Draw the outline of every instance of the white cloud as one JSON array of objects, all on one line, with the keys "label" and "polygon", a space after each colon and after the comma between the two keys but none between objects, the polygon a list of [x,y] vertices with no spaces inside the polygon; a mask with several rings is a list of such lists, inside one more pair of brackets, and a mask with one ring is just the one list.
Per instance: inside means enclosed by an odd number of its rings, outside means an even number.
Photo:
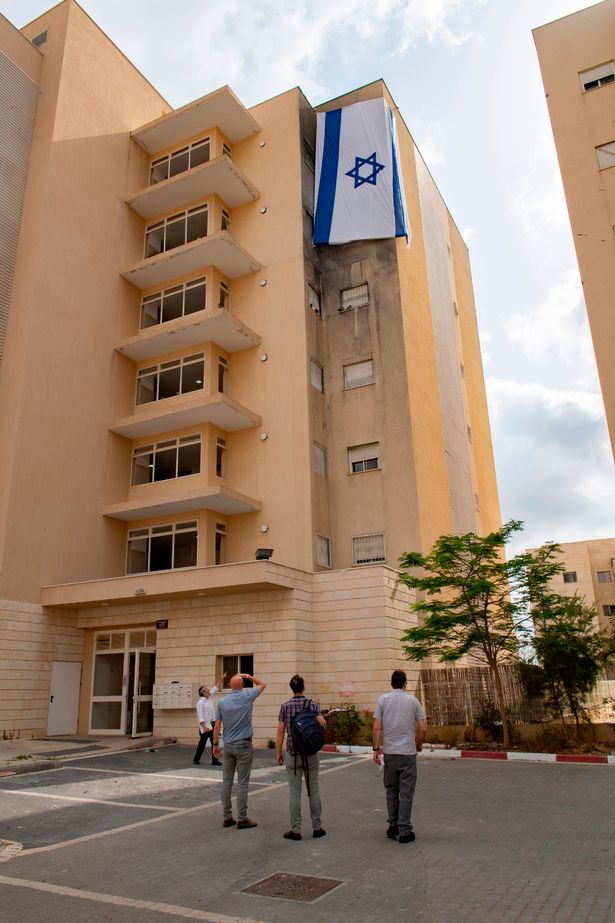
[{"label": "white cloud", "polygon": [[470,241],[475,238],[476,234],[476,230],[471,227],[466,227],[461,230],[461,235],[467,245]]},{"label": "white cloud", "polygon": [[427,125],[415,124],[413,127],[413,134],[417,141],[420,153],[428,169],[433,170],[434,167],[442,165],[446,163],[445,147],[445,133],[442,124],[438,122],[433,122]]},{"label": "white cloud", "polygon": [[403,23],[404,29],[398,50],[399,53],[404,53],[421,39],[425,38],[431,43],[438,41],[451,48],[456,48],[473,38],[475,33],[464,24],[471,13],[484,4],[485,0],[409,0],[404,5]]},{"label": "white cloud", "polygon": [[543,364],[548,361],[554,360],[567,369],[573,371],[575,382],[585,387],[591,386],[596,387],[595,359],[584,304],[581,284],[575,268],[564,273],[561,279],[550,286],[544,299],[538,304],[511,316],[506,324],[506,331],[509,342],[520,349],[531,362]]}]

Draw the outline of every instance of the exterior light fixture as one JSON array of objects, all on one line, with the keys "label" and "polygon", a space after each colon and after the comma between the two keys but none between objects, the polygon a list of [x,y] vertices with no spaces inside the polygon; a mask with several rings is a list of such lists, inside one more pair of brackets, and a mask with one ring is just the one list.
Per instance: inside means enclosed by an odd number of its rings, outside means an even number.
[{"label": "exterior light fixture", "polygon": [[268,359],[268,354],[264,353],[260,355],[260,361],[262,362],[266,362]]},{"label": "exterior light fixture", "polygon": [[264,206],[260,208],[260,214],[266,214],[267,212],[267,208],[268,207]]},{"label": "exterior light fixture", "polygon": [[268,560],[272,557],[273,549],[265,548],[257,548],[255,554],[255,560]]},{"label": "exterior light fixture", "polygon": [[267,279],[261,279],[260,281],[259,279],[259,284],[261,287],[265,287],[267,284]]},{"label": "exterior light fixture", "polygon": [[263,523],[260,527],[260,531],[263,533],[267,533],[269,531],[269,527],[267,524]]},{"label": "exterior light fixture", "polygon": [[266,441],[268,438],[268,433],[264,432],[263,431],[260,435],[261,442],[262,441]]}]

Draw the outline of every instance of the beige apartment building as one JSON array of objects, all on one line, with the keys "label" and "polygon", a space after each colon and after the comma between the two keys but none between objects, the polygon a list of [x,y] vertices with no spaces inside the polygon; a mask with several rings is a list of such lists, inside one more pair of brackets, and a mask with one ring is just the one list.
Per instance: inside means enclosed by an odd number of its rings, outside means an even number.
[{"label": "beige apartment building", "polygon": [[[269,681],[254,715],[258,743],[271,738],[290,675],[299,670],[324,707],[344,700],[371,707],[395,667],[417,668],[402,659],[399,638],[415,617],[408,611],[409,591],[397,583],[397,557],[407,549],[427,550],[440,533],[494,530],[501,523],[467,248],[398,113],[400,155],[412,238],[313,247],[315,111],[297,87],[247,110],[226,85],[174,111],[73,0],[66,0],[20,31],[0,16],[0,62],[3,183],[0,396],[0,732],[7,734],[170,734],[193,739],[195,687],[240,669]],[[383,96],[395,107],[384,83],[378,81],[322,106],[321,110]]]},{"label": "beige apartment building", "polygon": [[615,455],[615,312],[615,127],[613,116],[615,109],[615,0],[602,2],[533,30],[560,167],[596,358],[612,447]]}]

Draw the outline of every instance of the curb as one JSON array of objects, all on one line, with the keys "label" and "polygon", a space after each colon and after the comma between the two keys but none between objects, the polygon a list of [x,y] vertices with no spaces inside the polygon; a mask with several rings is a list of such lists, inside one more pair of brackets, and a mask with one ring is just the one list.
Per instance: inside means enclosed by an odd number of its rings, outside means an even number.
[{"label": "curb", "polygon": [[[420,754],[421,758],[434,759],[479,759],[495,761],[516,761],[562,763],[576,763],[610,765],[615,765],[615,755],[580,754],[527,753],[512,751],[486,751],[451,749],[430,749],[424,748]],[[335,752],[345,754],[373,754],[373,749],[369,747],[328,744],[321,749],[325,752]]]},{"label": "curb", "polygon": [[23,774],[43,771],[60,768],[61,762],[57,759],[46,759],[44,760],[34,760],[21,763],[17,763],[13,762],[0,764],[0,777],[8,777]]}]

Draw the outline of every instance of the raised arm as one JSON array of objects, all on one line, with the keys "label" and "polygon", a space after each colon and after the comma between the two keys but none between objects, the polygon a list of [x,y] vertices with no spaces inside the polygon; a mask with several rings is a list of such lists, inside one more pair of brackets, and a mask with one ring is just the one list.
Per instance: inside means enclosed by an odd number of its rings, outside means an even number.
[{"label": "raised arm", "polygon": [[266,687],[267,683],[264,681],[246,673],[242,673],[241,676],[244,680],[246,679],[252,681],[255,686],[259,689],[259,694],[263,692]]}]

